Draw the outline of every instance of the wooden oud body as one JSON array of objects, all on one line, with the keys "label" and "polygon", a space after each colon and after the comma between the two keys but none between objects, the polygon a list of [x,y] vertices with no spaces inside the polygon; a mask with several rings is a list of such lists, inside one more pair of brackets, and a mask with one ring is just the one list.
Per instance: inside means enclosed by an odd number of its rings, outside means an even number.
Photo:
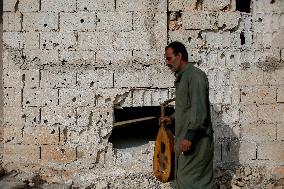
[{"label": "wooden oud body", "polygon": [[[153,169],[155,177],[160,181],[164,183],[169,181],[174,180],[175,164],[174,143],[174,136],[169,129],[164,126],[166,125],[160,124],[160,127],[156,138],[154,151],[153,164]],[[165,106],[169,103],[175,99],[170,99],[162,104],[161,107],[161,117],[164,117],[165,110]]]}]

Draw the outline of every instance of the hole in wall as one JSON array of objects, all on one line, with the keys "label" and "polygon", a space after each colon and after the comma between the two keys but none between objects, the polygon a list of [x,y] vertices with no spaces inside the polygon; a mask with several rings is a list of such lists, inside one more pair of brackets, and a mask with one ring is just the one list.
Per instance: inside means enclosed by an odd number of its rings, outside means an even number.
[{"label": "hole in wall", "polygon": [[241,33],[240,36],[241,41],[241,45],[244,45],[245,43],[245,38],[244,33]]},{"label": "hole in wall", "polygon": [[243,12],[250,13],[251,9],[250,7],[251,5],[251,0],[236,0],[236,10],[241,11],[239,12]]},{"label": "hole in wall", "polygon": [[[114,119],[115,117],[114,126],[109,141],[113,144],[113,148],[118,149],[122,149],[137,148],[139,149],[151,141],[155,141],[159,127],[159,118],[161,114],[160,106],[151,106],[147,107],[130,107],[119,109],[114,108]],[[166,115],[171,115],[174,111],[174,107],[166,107]]]},{"label": "hole in wall", "polygon": [[269,3],[274,4],[275,2],[275,0],[271,0],[271,2]]}]

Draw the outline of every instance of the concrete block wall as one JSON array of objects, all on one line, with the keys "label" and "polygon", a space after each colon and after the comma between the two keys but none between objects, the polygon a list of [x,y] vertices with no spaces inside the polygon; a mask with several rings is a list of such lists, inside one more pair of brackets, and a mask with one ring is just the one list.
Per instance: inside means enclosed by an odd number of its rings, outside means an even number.
[{"label": "concrete block wall", "polygon": [[[57,181],[73,179],[87,179],[90,183],[94,175],[98,175],[103,168],[115,166],[116,158],[120,156],[131,160],[136,159],[128,154],[116,154],[108,140],[113,128],[113,107],[159,106],[159,103],[173,96],[174,90],[173,86],[174,78],[164,64],[164,48],[169,42],[178,40],[184,43],[189,51],[191,61],[207,73],[210,84],[210,96],[215,134],[215,165],[220,166],[230,163],[254,166],[266,165],[269,170],[277,170],[274,175],[283,176],[283,140],[284,136],[283,107],[284,96],[283,41],[283,24],[284,18],[283,1],[251,1],[251,13],[237,11],[237,1],[219,0],[214,1],[154,0],[102,0],[98,1],[84,0],[53,1],[41,0],[4,0],[3,12],[3,91],[4,95],[3,120],[4,137],[3,164],[7,170],[16,169],[40,173],[47,181]],[[141,172],[141,167],[151,171],[151,152],[139,168],[133,168],[137,173]],[[127,166],[124,170],[120,167],[115,167],[124,173],[128,171]],[[86,173],[86,168],[92,171]]]}]

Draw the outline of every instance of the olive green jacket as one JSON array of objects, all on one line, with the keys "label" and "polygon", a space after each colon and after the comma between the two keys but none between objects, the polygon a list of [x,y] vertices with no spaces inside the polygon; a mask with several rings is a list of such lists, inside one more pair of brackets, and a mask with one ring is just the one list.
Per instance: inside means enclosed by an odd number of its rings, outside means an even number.
[{"label": "olive green jacket", "polygon": [[[203,71],[189,63],[182,70],[176,73],[176,79],[175,83],[176,91],[176,105],[175,112],[171,117],[175,122],[175,142],[176,164],[176,184],[178,189],[213,189],[213,133],[210,114],[209,89],[209,85],[207,77]],[[190,150],[184,154],[181,154],[179,147],[179,142],[184,139],[189,140],[193,142]]]}]

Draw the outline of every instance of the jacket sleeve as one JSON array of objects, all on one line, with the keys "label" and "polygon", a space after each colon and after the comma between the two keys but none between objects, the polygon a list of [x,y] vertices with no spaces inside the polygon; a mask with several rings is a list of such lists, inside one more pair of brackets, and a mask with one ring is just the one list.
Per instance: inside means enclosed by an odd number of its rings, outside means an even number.
[{"label": "jacket sleeve", "polygon": [[205,74],[203,75],[193,76],[193,77],[189,82],[189,89],[188,96],[190,103],[190,108],[188,109],[187,116],[188,114],[187,124],[188,130],[185,136],[185,139],[192,141],[193,141],[195,136],[196,136],[196,131],[201,128],[204,122],[207,117],[207,110],[206,101],[207,97],[208,81],[206,76]]}]

